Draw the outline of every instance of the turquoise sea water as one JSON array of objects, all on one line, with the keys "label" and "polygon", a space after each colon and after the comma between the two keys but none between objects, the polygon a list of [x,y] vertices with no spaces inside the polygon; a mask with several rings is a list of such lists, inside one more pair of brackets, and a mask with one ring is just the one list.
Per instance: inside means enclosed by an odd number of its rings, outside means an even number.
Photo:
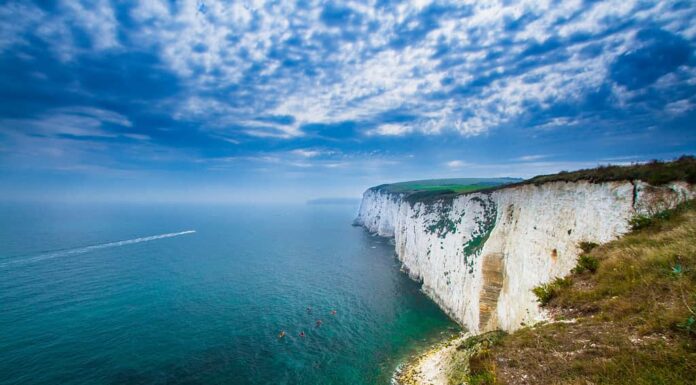
[{"label": "turquoise sea water", "polygon": [[[0,205],[0,384],[387,384],[397,364],[415,352],[457,328],[401,271],[388,240],[369,235],[361,228],[350,226],[358,207],[351,205],[242,206],[188,205],[60,205]],[[276,337],[281,329],[288,334],[283,340]],[[317,319],[324,321],[320,327],[314,326]]]}]

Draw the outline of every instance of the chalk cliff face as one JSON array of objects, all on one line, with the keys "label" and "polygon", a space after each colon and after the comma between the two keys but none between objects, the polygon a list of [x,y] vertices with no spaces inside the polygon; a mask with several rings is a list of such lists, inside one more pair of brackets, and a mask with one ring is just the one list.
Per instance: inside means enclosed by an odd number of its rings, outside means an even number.
[{"label": "chalk cliff face", "polygon": [[580,182],[558,182],[512,186],[489,192],[471,193],[429,202],[408,202],[403,195],[391,193],[377,187],[365,191],[356,222],[378,235],[395,238],[396,254],[411,277],[422,282],[424,291],[452,317],[474,333],[497,329],[512,331],[523,325],[545,319],[546,315],[530,289],[567,273],[575,266],[579,253],[578,244],[583,241],[602,243],[607,242],[627,232],[629,219],[637,214],[650,214],[696,196],[696,187],[679,182],[657,187],[638,181],[600,183]]}]

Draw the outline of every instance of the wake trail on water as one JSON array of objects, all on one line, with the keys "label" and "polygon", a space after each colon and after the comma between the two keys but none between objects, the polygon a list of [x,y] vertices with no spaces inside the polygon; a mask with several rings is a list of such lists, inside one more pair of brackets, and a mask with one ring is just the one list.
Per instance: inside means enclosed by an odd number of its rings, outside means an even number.
[{"label": "wake trail on water", "polygon": [[180,232],[163,234],[137,238],[133,239],[106,243],[71,249],[47,252],[31,257],[11,260],[6,262],[0,263],[0,267],[4,267],[10,265],[31,263],[60,257],[82,254],[102,249],[117,247],[133,244],[180,236],[189,234],[196,233],[196,230],[189,230]]}]

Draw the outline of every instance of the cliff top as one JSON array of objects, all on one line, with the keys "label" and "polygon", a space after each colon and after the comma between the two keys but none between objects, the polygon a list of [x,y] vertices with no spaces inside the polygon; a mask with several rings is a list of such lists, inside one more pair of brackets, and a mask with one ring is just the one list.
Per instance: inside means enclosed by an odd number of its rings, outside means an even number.
[{"label": "cliff top", "polygon": [[410,181],[379,185],[371,188],[374,190],[396,193],[408,194],[418,192],[448,190],[452,192],[468,192],[516,182],[522,182],[521,178],[449,178],[447,179],[431,179]]},{"label": "cliff top", "polygon": [[450,199],[458,195],[481,191],[491,191],[506,188],[531,184],[538,185],[553,182],[572,182],[585,181],[596,183],[619,181],[641,180],[653,185],[660,185],[675,181],[683,181],[696,184],[696,157],[685,155],[675,160],[666,162],[660,161],[653,161],[645,163],[620,166],[616,165],[609,165],[569,172],[565,171],[555,174],[541,175],[525,180],[513,178],[466,178],[444,179],[421,180],[379,185],[371,188],[370,190],[404,195],[404,199],[409,202],[428,202],[445,199]]},{"label": "cliff top", "polygon": [[522,179],[514,178],[451,178],[447,179],[436,179],[409,181],[389,184],[385,184],[373,187],[369,190],[398,194],[403,194],[407,200],[425,200],[431,198],[439,198],[495,188],[504,185],[523,181]]},{"label": "cliff top", "polygon": [[634,164],[626,166],[608,165],[590,169],[585,169],[569,172],[563,171],[556,174],[544,175],[536,176],[530,179],[523,181],[517,184],[540,184],[559,181],[573,182],[580,181],[589,181],[595,183],[614,181],[635,180],[641,180],[653,185],[659,185],[675,181],[685,181],[691,183],[696,183],[696,157],[685,155],[673,161],[665,162],[655,160],[647,163],[638,164]]}]

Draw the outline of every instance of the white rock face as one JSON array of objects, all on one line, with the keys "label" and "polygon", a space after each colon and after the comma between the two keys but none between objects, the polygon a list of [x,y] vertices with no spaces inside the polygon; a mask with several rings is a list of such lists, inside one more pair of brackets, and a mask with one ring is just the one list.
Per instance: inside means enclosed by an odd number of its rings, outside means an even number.
[{"label": "white rock face", "polygon": [[602,243],[610,241],[627,232],[629,219],[639,213],[650,214],[696,196],[695,186],[679,182],[656,188],[639,181],[599,183],[581,182],[572,183],[562,182],[510,187],[487,193],[473,193],[427,203],[405,201],[404,196],[373,189],[365,191],[356,223],[381,236],[394,237],[396,253],[411,278],[422,281],[424,292],[434,300],[452,317],[473,333],[497,329],[512,331],[520,327],[547,318],[530,289],[570,273],[580,252],[577,245],[583,241]]}]

